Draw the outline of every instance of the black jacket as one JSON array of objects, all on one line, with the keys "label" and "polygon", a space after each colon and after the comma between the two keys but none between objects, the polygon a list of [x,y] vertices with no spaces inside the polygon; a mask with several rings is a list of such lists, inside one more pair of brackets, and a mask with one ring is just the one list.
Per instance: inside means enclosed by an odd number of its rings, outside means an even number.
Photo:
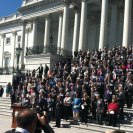
[{"label": "black jacket", "polygon": [[118,94],[117,97],[118,103],[120,108],[123,108],[125,101],[125,96],[124,92],[122,92]]}]

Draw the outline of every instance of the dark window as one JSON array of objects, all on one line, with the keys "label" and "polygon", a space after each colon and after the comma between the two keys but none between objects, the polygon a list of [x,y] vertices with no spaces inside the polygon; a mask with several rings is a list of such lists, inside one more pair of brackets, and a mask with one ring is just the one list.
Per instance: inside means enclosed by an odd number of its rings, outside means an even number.
[{"label": "dark window", "polygon": [[10,44],[11,42],[11,38],[6,38],[6,44]]},{"label": "dark window", "polygon": [[17,42],[20,42],[21,40],[21,36],[18,36]]}]

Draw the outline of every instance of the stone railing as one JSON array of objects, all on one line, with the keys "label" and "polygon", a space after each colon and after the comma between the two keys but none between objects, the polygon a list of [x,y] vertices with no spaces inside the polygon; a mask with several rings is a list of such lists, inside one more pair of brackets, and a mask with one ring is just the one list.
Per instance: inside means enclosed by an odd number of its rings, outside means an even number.
[{"label": "stone railing", "polygon": [[42,45],[37,45],[39,46],[27,47],[26,50],[26,56],[33,55],[44,54],[48,54],[49,53],[61,56],[65,57],[73,55],[72,54],[72,52],[68,50],[58,47],[55,45],[44,45],[46,46]]},{"label": "stone railing", "polygon": [[3,23],[15,20],[20,19],[22,15],[21,13],[15,13],[17,14],[12,14],[12,15],[0,18],[0,24]]},{"label": "stone railing", "polygon": [[39,1],[33,0],[23,0],[22,7],[25,6],[30,5],[36,3],[42,2],[45,3],[58,2],[66,2],[70,1],[71,3],[71,0],[37,0]]},{"label": "stone railing", "polygon": [[17,69],[18,68],[13,67],[9,67],[7,68],[0,68],[0,75],[9,75],[15,73],[16,73]]},{"label": "stone railing", "polygon": [[37,45],[39,46],[27,47],[26,50],[26,56],[31,55],[42,54],[43,52],[44,46],[42,45]]}]

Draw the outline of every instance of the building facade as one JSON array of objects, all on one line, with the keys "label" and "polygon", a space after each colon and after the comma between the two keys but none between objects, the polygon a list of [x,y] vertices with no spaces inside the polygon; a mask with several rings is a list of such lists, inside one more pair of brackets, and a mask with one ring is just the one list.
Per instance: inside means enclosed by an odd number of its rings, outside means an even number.
[{"label": "building facade", "polygon": [[126,47],[132,44],[133,40],[131,37],[133,31],[132,20],[132,0],[22,0],[22,6],[17,10],[16,14],[6,17],[0,18],[0,67],[2,72],[8,70],[9,72],[14,70],[17,66],[17,60],[16,47],[17,49],[19,44],[22,49],[19,60],[19,69],[24,69],[29,70],[36,69],[40,63],[43,64],[47,64],[51,67],[60,59],[62,55],[65,56],[76,50],[84,50],[91,49],[89,50],[97,49],[101,49],[105,47],[110,48],[116,46],[122,46]]}]

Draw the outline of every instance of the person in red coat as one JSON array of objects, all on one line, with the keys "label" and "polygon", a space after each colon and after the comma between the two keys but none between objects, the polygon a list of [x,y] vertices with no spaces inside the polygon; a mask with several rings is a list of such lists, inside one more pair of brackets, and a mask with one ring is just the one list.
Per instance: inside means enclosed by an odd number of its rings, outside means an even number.
[{"label": "person in red coat", "polygon": [[119,106],[117,102],[116,103],[116,98],[113,98],[112,101],[108,106],[108,110],[109,122],[110,127],[111,125],[116,126],[117,116],[119,110]]}]

